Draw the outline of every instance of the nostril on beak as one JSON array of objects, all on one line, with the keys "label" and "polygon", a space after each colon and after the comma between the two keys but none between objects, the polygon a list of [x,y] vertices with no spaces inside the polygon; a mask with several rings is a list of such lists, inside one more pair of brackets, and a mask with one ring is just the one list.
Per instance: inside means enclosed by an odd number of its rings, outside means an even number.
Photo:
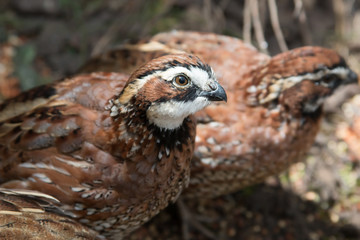
[{"label": "nostril on beak", "polygon": [[217,85],[213,83],[209,83],[209,85],[208,85],[212,91],[216,90],[217,89]]}]

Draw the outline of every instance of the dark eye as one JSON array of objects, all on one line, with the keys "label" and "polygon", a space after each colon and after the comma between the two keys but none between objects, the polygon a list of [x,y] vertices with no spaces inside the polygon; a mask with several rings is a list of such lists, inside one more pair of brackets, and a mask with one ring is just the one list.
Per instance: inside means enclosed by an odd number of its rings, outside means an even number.
[{"label": "dark eye", "polygon": [[333,88],[337,86],[338,86],[339,82],[337,79],[338,78],[334,75],[326,75],[328,76],[324,76],[320,81],[320,84],[325,87],[329,88]]},{"label": "dark eye", "polygon": [[175,77],[174,76],[173,82],[177,85],[181,87],[183,87],[187,86],[190,82],[189,78],[185,75],[179,75]]},{"label": "dark eye", "polygon": [[329,83],[330,83],[337,78],[333,75],[327,75],[323,77],[322,81],[328,84]]}]

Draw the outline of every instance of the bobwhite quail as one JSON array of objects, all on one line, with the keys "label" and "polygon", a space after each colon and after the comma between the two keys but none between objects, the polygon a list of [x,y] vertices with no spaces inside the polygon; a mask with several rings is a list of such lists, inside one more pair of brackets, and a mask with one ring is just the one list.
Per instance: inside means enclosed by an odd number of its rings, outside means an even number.
[{"label": "bobwhite quail", "polygon": [[57,240],[80,239],[101,239],[96,232],[86,227],[74,220],[66,216],[61,209],[57,207],[58,201],[49,195],[34,191],[28,190],[11,190],[0,188],[0,239],[12,240],[27,239],[50,239]]},{"label": "bobwhite quail", "polygon": [[202,33],[182,31],[175,31],[156,35],[147,41],[131,45],[125,45],[117,50],[111,51],[89,61],[81,70],[85,72],[103,70],[120,71],[130,71],[139,64],[154,57],[184,51],[198,55],[212,66],[220,82],[227,91],[229,103],[213,105],[196,114],[197,122],[196,146],[191,171],[190,187],[182,194],[186,197],[213,197],[235,191],[252,184],[263,181],[266,177],[278,174],[286,169],[293,163],[301,160],[314,141],[322,115],[322,104],[339,86],[357,82],[357,75],[348,67],[343,58],[334,51],[326,48],[309,46],[299,48],[271,57],[260,53],[253,47],[235,38],[209,33]]},{"label": "bobwhite quail", "polygon": [[35,190],[60,200],[60,207],[66,215],[88,226],[106,236],[120,237],[130,232],[156,214],[170,202],[175,201],[189,181],[190,165],[193,154],[195,137],[195,119],[190,115],[202,109],[214,101],[227,101],[226,93],[217,81],[211,68],[192,55],[186,54],[176,54],[153,59],[130,75],[118,73],[97,73],[81,75],[31,90],[5,102],[0,107],[0,187],[10,189],[24,189]]}]

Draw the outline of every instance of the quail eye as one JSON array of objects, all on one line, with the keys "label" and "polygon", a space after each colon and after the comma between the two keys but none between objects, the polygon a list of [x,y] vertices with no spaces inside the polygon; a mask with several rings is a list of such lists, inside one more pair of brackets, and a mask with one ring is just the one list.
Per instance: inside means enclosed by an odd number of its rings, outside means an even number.
[{"label": "quail eye", "polygon": [[330,75],[326,76],[322,79],[320,83],[322,86],[329,87],[333,87],[333,85],[334,85],[336,81],[336,77],[333,75]]},{"label": "quail eye", "polygon": [[332,75],[327,75],[329,76],[325,76],[323,79],[323,82],[327,83],[331,83],[334,79],[335,77]]},{"label": "quail eye", "polygon": [[185,75],[179,75],[175,77],[174,77],[173,81],[177,86],[184,87],[190,84],[190,82],[189,78]]}]

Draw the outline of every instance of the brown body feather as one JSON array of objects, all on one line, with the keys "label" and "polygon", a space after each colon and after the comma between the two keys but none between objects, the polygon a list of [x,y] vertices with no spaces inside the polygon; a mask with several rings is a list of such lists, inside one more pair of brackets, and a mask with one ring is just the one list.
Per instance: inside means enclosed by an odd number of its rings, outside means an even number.
[{"label": "brown body feather", "polygon": [[[161,73],[172,67],[183,66],[191,66],[205,72],[210,70],[196,58],[190,55],[176,55],[157,59],[144,66],[130,77],[126,74],[114,73],[97,73],[81,75],[63,80],[46,87],[41,87],[19,96],[0,105],[0,110],[7,113],[0,125],[0,187],[11,189],[27,189],[36,190],[53,196],[61,202],[60,206],[67,215],[92,228],[106,235],[118,234],[122,236],[136,228],[156,214],[170,202],[175,200],[189,182],[190,163],[194,148],[195,130],[195,122],[193,116],[185,117],[180,126],[172,130],[162,129],[149,122],[146,112],[149,107],[157,104],[156,99],[162,97],[164,103],[187,91],[183,88],[179,89],[162,79]],[[22,102],[27,102],[26,108],[18,109]],[[155,88],[160,84],[166,91]],[[173,61],[177,61],[176,65],[168,65]]]},{"label": "brown body feather", "polygon": [[98,233],[86,227],[74,220],[69,218],[63,213],[61,209],[57,207],[58,201],[49,195],[33,191],[15,190],[0,189],[0,238],[8,240],[31,239],[52,239],[57,240],[80,239],[101,239],[98,235]]}]

